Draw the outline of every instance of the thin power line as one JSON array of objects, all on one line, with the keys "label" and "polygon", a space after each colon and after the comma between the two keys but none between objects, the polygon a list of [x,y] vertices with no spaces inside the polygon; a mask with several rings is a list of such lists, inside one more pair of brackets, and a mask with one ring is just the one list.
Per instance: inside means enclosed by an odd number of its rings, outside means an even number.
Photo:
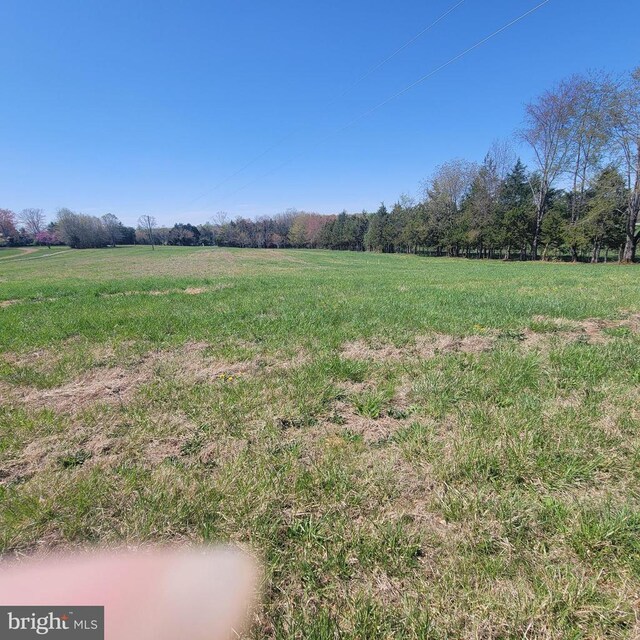
[{"label": "thin power line", "polygon": [[[544,1],[519,16],[476,43],[450,59],[378,104],[364,112],[335,131],[332,136],[338,135],[364,118],[370,115],[390,102],[404,94],[479,47],[517,23],[524,19],[551,1],[549,0],[542,0]],[[227,199],[258,181],[278,171],[285,166],[305,155],[309,153],[309,149],[304,151],[274,168],[260,175],[256,178],[228,194]],[[321,142],[313,147],[314,150],[326,142],[326,138]]]},{"label": "thin power line", "polygon": [[544,0],[542,2],[500,28],[449,60],[418,79],[406,87],[391,96],[362,114],[342,127],[339,131],[346,129],[363,118],[369,115],[428,79],[440,71],[447,67],[517,23],[524,19],[551,1],[549,0]]},{"label": "thin power line", "polygon": [[[367,78],[390,61],[443,20],[457,8],[467,0],[459,0],[436,19],[388,56],[368,70],[349,85],[344,91],[327,103],[326,108],[331,106],[340,99],[346,95]],[[214,191],[227,182],[241,173],[250,166],[276,148],[294,136],[298,129],[294,129],[247,162],[234,172],[223,178],[212,187],[191,201],[192,204]]]},{"label": "thin power line", "polygon": [[341,98],[363,81],[394,58],[413,43],[443,20],[466,0],[460,0],[437,18],[437,19],[424,28],[413,37],[387,57],[370,69],[357,79],[332,101],[333,102]]}]

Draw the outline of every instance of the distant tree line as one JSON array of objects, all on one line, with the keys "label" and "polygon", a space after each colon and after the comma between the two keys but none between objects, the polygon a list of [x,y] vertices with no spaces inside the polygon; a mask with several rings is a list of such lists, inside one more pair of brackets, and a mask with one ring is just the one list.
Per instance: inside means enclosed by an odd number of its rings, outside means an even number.
[{"label": "distant tree line", "polygon": [[441,164],[423,184],[421,195],[416,201],[403,195],[390,211],[382,204],[377,211],[354,214],[323,215],[291,209],[271,217],[229,219],[225,213],[216,214],[215,220],[204,224],[177,223],[172,227],[159,227],[152,215],[141,216],[136,229],[124,226],[112,213],[97,217],[60,209],[55,220],[46,226],[42,209],[27,209],[18,214],[0,208],[0,244],[61,243],[80,248],[125,244],[206,245],[264,248],[298,247],[361,251],[402,252],[477,258],[602,260],[614,257],[627,263],[635,260],[640,231],[640,67],[624,78],[614,78],[604,73],[569,77],[526,106],[524,126],[516,137],[529,148],[533,163],[529,169],[512,153],[509,143],[494,143],[481,164],[455,159]]},{"label": "distant tree line", "polygon": [[109,213],[99,217],[74,212],[66,208],[62,208],[57,211],[56,219],[47,224],[43,209],[25,209],[19,215],[7,209],[0,209],[0,246],[25,246],[34,244],[43,246],[64,245],[74,248],[98,248],[123,244],[134,244],[136,230],[121,223],[115,215]]}]

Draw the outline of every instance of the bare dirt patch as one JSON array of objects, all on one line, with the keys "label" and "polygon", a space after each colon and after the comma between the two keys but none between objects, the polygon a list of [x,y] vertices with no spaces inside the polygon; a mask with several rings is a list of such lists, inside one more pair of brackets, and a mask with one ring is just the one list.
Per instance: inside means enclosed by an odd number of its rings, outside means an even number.
[{"label": "bare dirt patch", "polygon": [[[410,516],[416,527],[422,530],[426,529],[439,537],[452,541],[452,536],[460,540],[464,531],[464,525],[447,522],[445,518],[434,510],[434,500],[438,492],[442,494],[444,487],[438,484],[432,473],[431,465],[423,463],[408,462],[396,447],[386,452],[392,465],[393,475],[398,492],[398,496],[385,507],[385,516],[392,520],[405,516]],[[374,464],[378,463],[377,457],[373,459]]]},{"label": "bare dirt patch", "polygon": [[541,351],[545,352],[549,350],[556,334],[551,334],[539,332],[535,332],[529,329],[525,329],[522,333],[520,344],[525,351]]},{"label": "bare dirt patch", "polygon": [[18,303],[25,304],[39,304],[47,302],[55,302],[61,298],[58,297],[43,297],[39,298],[29,298],[0,301],[0,308],[5,307],[11,306]]},{"label": "bare dirt patch", "polygon": [[623,320],[623,326],[625,326],[635,333],[640,333],[640,312],[627,312]]},{"label": "bare dirt patch", "polygon": [[111,293],[107,293],[99,294],[103,297],[117,297],[138,295],[159,296],[168,295],[172,293],[176,293],[181,290],[175,289],[167,289],[165,290],[131,290]]},{"label": "bare dirt patch", "polygon": [[348,343],[343,346],[341,353],[344,358],[380,361],[399,360],[410,358],[429,359],[441,354],[454,353],[479,353],[490,350],[494,344],[495,340],[493,336],[476,335],[457,337],[444,334],[434,334],[427,336],[417,336],[414,344],[401,347],[386,343],[369,344],[362,340]]}]

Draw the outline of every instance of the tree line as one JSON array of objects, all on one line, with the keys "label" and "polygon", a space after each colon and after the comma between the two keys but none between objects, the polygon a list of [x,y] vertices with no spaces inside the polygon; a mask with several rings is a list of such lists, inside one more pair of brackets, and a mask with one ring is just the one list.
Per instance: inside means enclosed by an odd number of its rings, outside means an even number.
[{"label": "tree line", "polygon": [[614,78],[604,73],[568,77],[525,107],[524,126],[515,136],[530,149],[533,164],[529,170],[511,151],[508,143],[494,143],[481,164],[455,159],[441,164],[425,182],[419,200],[403,197],[389,210],[383,204],[376,212],[327,216],[291,211],[269,219],[221,222],[212,228],[218,244],[229,246],[275,247],[286,246],[386,252],[407,252],[439,255],[513,259],[566,258],[596,262],[611,255],[626,263],[635,260],[640,231],[637,224],[640,211],[640,67],[624,78]]},{"label": "tree line", "polygon": [[573,76],[562,81],[526,106],[523,127],[514,137],[530,151],[531,168],[515,157],[509,142],[494,143],[481,164],[455,158],[440,165],[423,184],[419,199],[403,196],[389,210],[383,203],[377,211],[352,214],[324,215],[292,209],[270,217],[229,219],[223,212],[204,224],[177,223],[172,227],[159,227],[152,215],[140,216],[137,228],[126,227],[112,214],[96,217],[61,209],[47,226],[42,209],[26,209],[19,214],[0,208],[0,244],[64,244],[78,248],[127,244],[208,245],[261,248],[316,248],[526,260],[544,258],[599,261],[614,257],[624,262],[634,262],[640,233],[640,67],[626,77],[614,78],[604,72]]},{"label": "tree line", "polygon": [[47,224],[45,214],[42,209],[29,208],[17,214],[7,209],[0,209],[0,246],[27,246],[32,244],[45,246],[64,245],[74,248],[98,248],[123,244],[131,244],[135,242],[136,229],[123,225],[115,215],[108,213],[100,217],[74,212],[66,208],[58,209],[55,219]]}]

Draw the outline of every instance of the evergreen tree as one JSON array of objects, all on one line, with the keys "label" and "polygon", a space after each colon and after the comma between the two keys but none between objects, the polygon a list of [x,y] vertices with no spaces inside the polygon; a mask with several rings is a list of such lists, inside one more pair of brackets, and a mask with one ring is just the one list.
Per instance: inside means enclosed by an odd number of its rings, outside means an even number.
[{"label": "evergreen tree", "polygon": [[366,248],[370,251],[385,252],[389,251],[391,246],[392,230],[389,219],[389,214],[383,202],[378,210],[369,217],[369,224],[368,229],[365,235],[364,241]]},{"label": "evergreen tree", "polygon": [[519,252],[520,259],[526,259],[528,245],[531,241],[535,222],[535,212],[531,204],[531,195],[526,168],[519,158],[512,171],[506,176],[499,195],[498,217],[497,224],[500,230],[499,235],[499,243],[504,249],[506,259],[510,259],[512,252]]}]

